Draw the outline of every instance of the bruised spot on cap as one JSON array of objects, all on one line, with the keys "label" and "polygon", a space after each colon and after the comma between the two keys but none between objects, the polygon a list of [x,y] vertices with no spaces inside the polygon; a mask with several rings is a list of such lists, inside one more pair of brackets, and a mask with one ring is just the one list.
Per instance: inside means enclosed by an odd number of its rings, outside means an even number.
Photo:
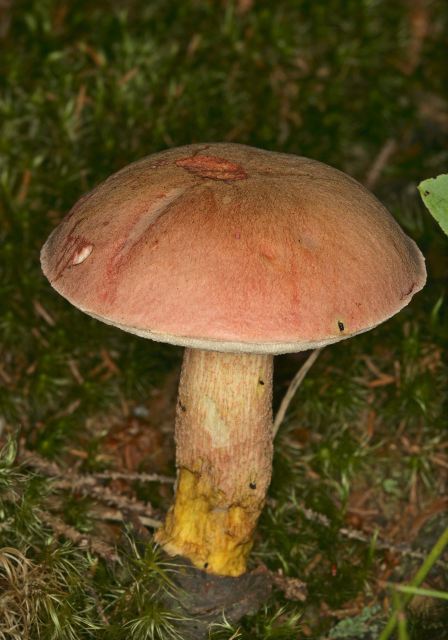
[{"label": "bruised spot on cap", "polygon": [[402,300],[406,298],[411,295],[414,290],[416,286],[416,284],[417,283],[413,282],[408,290],[404,291],[401,295],[400,298]]},{"label": "bruised spot on cap", "polygon": [[93,248],[93,244],[86,244],[79,248],[74,254],[72,260],[72,265],[78,265],[85,261],[89,257],[92,252]]},{"label": "bruised spot on cap", "polygon": [[176,161],[176,165],[200,177],[209,179],[229,181],[230,180],[242,180],[248,177],[244,169],[239,165],[219,157],[204,155],[198,155],[184,158],[182,158]]}]

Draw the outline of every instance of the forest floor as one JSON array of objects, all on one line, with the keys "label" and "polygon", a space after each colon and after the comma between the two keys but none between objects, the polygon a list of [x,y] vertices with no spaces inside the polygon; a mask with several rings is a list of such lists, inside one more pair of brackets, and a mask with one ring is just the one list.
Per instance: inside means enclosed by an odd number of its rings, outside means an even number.
[{"label": "forest floor", "polygon": [[[374,190],[426,256],[429,282],[406,309],[376,330],[323,350],[290,405],[275,443],[274,475],[252,555],[252,567],[263,563],[277,579],[267,606],[234,628],[224,622],[209,635],[213,640],[283,638],[376,640],[395,609],[400,612],[395,639],[448,640],[448,609],[443,598],[415,597],[407,604],[393,585],[410,582],[448,524],[448,313],[447,298],[448,242],[421,204],[416,187],[421,180],[445,172],[448,165],[448,73],[446,62],[448,7],[443,1],[299,0],[167,1],[5,0],[0,5],[0,439],[3,449],[0,465],[0,640],[52,640],[176,638],[172,616],[159,602],[160,591],[170,588],[170,568],[162,562],[150,541],[171,501],[174,475],[174,409],[182,349],[131,336],[85,316],[55,293],[41,274],[38,251],[53,228],[82,194],[129,162],[164,148],[193,142],[230,141],[312,157],[344,170]],[[276,357],[274,399],[275,410],[308,353]],[[436,561],[421,587],[448,592],[446,553]]]}]

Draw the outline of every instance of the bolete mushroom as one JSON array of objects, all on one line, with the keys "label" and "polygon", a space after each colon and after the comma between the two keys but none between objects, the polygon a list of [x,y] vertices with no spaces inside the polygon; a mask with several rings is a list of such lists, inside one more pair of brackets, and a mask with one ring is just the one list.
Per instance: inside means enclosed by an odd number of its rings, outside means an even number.
[{"label": "bolete mushroom", "polygon": [[316,348],[365,332],[399,312],[425,284],[424,258],[412,239],[408,238],[382,204],[359,183],[336,169],[307,158],[261,150],[242,145],[213,143],[188,145],[152,155],[123,168],[82,198],[49,237],[41,253],[42,269],[53,287],[74,305],[91,316],[140,336],[185,347],[178,397],[176,427],[177,482],[175,500],[156,538],[169,554],[183,556],[204,572],[226,576],[243,575],[270,480],[272,457],[272,385],[273,355]]}]

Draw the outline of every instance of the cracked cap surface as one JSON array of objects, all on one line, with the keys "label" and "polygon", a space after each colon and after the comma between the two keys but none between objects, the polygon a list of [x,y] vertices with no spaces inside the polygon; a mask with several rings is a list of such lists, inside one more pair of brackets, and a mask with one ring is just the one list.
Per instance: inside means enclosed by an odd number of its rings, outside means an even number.
[{"label": "cracked cap surface", "polygon": [[152,155],[123,168],[81,198],[50,236],[41,251],[41,267],[53,287],[79,309],[100,320],[145,337],[174,344],[222,351],[272,353],[294,352],[328,344],[372,328],[401,310],[425,284],[426,274],[423,255],[379,201],[355,180],[331,167],[308,158],[261,150],[238,144],[214,143],[184,146]]}]

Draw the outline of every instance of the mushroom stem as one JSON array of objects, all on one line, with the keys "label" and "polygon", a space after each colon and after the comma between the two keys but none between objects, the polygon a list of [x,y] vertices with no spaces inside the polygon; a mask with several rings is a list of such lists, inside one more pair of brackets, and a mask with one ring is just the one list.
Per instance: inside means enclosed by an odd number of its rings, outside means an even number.
[{"label": "mushroom stem", "polygon": [[178,472],[175,501],[156,537],[170,555],[180,555],[187,558],[196,566],[208,572],[220,575],[237,576],[245,572],[247,558],[251,548],[257,521],[263,507],[271,477],[273,448],[272,413],[272,388],[273,356],[269,354],[235,354],[193,349],[186,349],[180,379],[176,418],[176,461]]}]

